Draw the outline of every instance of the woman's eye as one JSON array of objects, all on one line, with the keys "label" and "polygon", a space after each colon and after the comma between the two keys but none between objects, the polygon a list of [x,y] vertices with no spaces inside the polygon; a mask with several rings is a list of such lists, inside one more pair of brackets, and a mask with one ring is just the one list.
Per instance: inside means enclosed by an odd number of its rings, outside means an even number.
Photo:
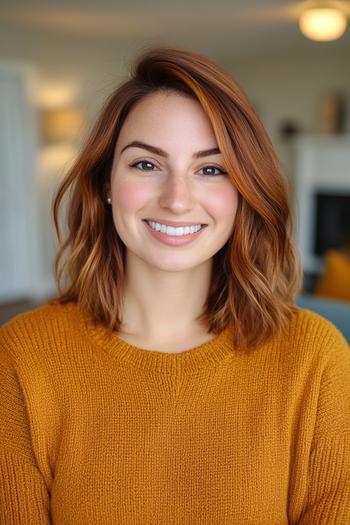
[{"label": "woman's eye", "polygon": [[[152,162],[144,160],[142,160],[130,165],[132,167],[134,167],[141,170],[142,171],[152,171],[155,166]],[[142,165],[144,167],[139,168],[138,165]]]},{"label": "woman's eye", "polygon": [[[153,171],[156,166],[151,162],[146,160],[142,160],[130,165],[130,167],[133,167],[142,171]],[[215,166],[208,166],[210,165],[203,167],[200,171],[204,170],[204,175],[209,176],[217,176],[222,174],[226,174],[226,172],[222,169]]]},{"label": "woman's eye", "polygon": [[[206,166],[201,169],[207,171],[203,174],[206,175],[213,176],[217,176],[221,174],[225,174],[226,172],[222,169],[215,166]],[[219,173],[215,173],[215,170],[219,171]]]}]

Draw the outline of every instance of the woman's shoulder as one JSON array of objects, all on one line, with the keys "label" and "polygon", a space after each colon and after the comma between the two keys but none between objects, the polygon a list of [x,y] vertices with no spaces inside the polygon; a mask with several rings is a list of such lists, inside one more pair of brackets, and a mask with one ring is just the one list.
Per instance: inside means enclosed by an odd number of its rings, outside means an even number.
[{"label": "woman's shoulder", "polygon": [[310,357],[313,355],[318,358],[324,357],[326,360],[333,355],[338,355],[343,354],[348,358],[350,354],[350,347],[343,334],[332,322],[321,315],[308,309],[297,306],[293,317],[290,322],[288,330],[282,337],[284,343],[295,350],[297,347],[299,355],[306,354]]},{"label": "woman's shoulder", "polygon": [[291,321],[290,327],[292,330],[313,338],[321,337],[332,337],[345,339],[339,329],[331,321],[320,314],[304,307],[296,306],[295,309],[295,314]]},{"label": "woman's shoulder", "polygon": [[262,354],[264,358],[264,362],[268,362],[270,366],[275,366],[277,359],[278,365],[277,370],[283,370],[283,376],[289,376],[308,385],[310,378],[321,378],[325,372],[339,376],[346,370],[350,375],[350,348],[343,335],[332,322],[315,312],[298,306],[283,333],[270,339],[262,348]]},{"label": "woman's shoulder", "polygon": [[62,336],[66,332],[73,332],[78,329],[79,319],[80,319],[77,305],[73,303],[60,304],[51,302],[42,305],[15,316],[0,327],[0,349],[2,353],[7,349],[11,349],[14,351],[19,348],[23,349],[28,346]]},{"label": "woman's shoulder", "polygon": [[51,301],[24,312],[13,317],[0,327],[0,331],[10,331],[14,329],[19,329],[22,327],[30,327],[34,328],[38,325],[43,325],[65,319],[69,318],[77,309],[76,303],[71,302],[63,304]]}]

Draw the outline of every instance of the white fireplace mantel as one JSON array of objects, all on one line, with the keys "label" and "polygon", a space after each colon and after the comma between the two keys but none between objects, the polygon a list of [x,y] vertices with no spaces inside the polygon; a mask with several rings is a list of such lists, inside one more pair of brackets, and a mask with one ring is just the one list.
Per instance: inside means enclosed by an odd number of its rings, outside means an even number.
[{"label": "white fireplace mantel", "polygon": [[312,252],[315,233],[315,193],[319,191],[327,191],[327,193],[338,193],[350,195],[350,134],[345,135],[302,135],[295,138],[293,142],[294,156],[295,161],[294,170],[295,234],[296,241],[300,252],[304,271],[318,273],[323,269],[323,260]]}]

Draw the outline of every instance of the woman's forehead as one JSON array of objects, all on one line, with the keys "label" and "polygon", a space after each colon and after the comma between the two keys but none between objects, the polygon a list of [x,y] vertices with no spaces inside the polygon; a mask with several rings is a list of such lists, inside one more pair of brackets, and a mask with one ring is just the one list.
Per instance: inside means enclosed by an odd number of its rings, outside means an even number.
[{"label": "woman's forehead", "polygon": [[217,141],[209,119],[199,102],[189,97],[174,93],[155,93],[144,98],[133,107],[126,118],[119,135],[116,150],[119,154],[126,144],[133,141],[148,143],[169,152],[178,148],[195,151],[217,147]]}]

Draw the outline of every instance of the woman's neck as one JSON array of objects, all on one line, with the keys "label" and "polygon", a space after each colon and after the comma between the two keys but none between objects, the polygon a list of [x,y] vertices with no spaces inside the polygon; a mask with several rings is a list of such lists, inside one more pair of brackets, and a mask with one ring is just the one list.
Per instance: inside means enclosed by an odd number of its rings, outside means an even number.
[{"label": "woman's neck", "polygon": [[205,328],[195,319],[202,313],[209,290],[211,270],[209,259],[208,264],[203,264],[187,271],[164,271],[151,267],[143,262],[133,261],[127,269],[127,275],[124,293],[121,333],[146,340],[159,342],[173,340],[180,340],[184,333],[188,337],[196,337],[204,332]]}]

